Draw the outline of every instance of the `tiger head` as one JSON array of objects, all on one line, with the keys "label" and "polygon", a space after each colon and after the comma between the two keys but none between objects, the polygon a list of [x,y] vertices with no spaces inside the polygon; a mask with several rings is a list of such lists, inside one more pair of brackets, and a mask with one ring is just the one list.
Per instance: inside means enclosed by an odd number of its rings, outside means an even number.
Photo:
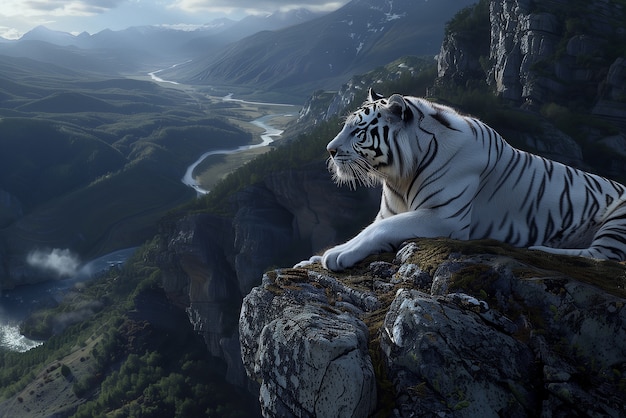
[{"label": "tiger head", "polygon": [[414,168],[414,163],[407,134],[407,125],[411,124],[415,118],[414,113],[409,105],[401,95],[395,94],[387,99],[370,89],[367,100],[363,105],[348,117],[340,133],[326,146],[330,156],[328,163],[329,169],[333,174],[335,182],[339,184],[347,184],[353,188],[359,183],[365,186],[373,186],[386,179],[406,176]]}]

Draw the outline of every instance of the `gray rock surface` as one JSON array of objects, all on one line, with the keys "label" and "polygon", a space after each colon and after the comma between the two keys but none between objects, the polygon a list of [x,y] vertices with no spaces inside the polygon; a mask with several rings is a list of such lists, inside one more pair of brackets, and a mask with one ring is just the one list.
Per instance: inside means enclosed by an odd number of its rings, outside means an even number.
[{"label": "gray rock surface", "polygon": [[[500,96],[515,103],[537,106],[552,102],[568,103],[572,100],[598,102],[598,114],[603,114],[603,100],[612,101],[606,108],[614,108],[616,103],[623,103],[623,58],[616,54],[617,45],[626,40],[623,25],[626,14],[623,6],[616,1],[595,0],[574,5],[566,1],[532,2],[528,0],[493,0],[489,2],[490,38],[487,42],[468,44],[466,34],[452,31],[444,40],[438,58],[439,76],[442,83],[452,80],[464,82],[482,72],[484,78]],[[576,13],[569,13],[573,7],[578,8]]]},{"label": "gray rock surface", "polygon": [[260,402],[264,416],[281,417],[293,416],[308,417],[367,417],[376,407],[376,381],[368,350],[368,329],[357,313],[363,311],[357,306],[353,305],[351,296],[341,302],[342,309],[331,308],[329,299],[339,298],[341,293],[333,294],[327,292],[314,275],[297,276],[289,272],[265,275],[262,287],[256,288],[244,299],[239,324],[242,352],[245,358],[250,360],[246,368],[249,377],[260,382]]},{"label": "gray rock surface", "polygon": [[[264,416],[365,416],[372,414],[401,417],[487,417],[624,416],[626,396],[626,270],[622,264],[564,257],[512,248],[493,241],[464,242],[421,239],[410,243],[394,255],[373,256],[350,271],[331,275],[318,268],[271,270],[244,300],[239,324],[243,363],[249,377],[259,383]],[[337,409],[326,410],[330,398]],[[343,395],[326,398],[330,393]]]},{"label": "gray rock surface", "polygon": [[230,214],[220,216],[204,214],[191,215],[164,226],[160,266],[164,276],[163,284],[170,300],[187,311],[191,322],[204,339],[211,355],[221,358],[227,363],[227,376],[230,382],[245,388],[248,384],[239,355],[239,338],[237,324],[241,300],[257,284],[268,265],[292,264],[304,258],[314,250],[345,238],[358,227],[338,230],[338,226],[359,212],[367,223],[375,216],[378,192],[372,189],[353,192],[338,188],[330,181],[325,167],[321,163],[312,167],[286,172],[278,172],[261,182],[232,195]]}]

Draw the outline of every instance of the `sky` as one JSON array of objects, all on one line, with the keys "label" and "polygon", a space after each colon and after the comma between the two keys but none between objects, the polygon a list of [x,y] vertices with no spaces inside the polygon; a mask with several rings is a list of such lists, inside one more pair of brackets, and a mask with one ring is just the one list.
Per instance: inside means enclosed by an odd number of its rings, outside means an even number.
[{"label": "sky", "polygon": [[9,39],[17,39],[36,26],[43,25],[50,29],[77,34],[85,31],[93,34],[105,29],[120,30],[131,26],[154,25],[199,25],[221,17],[227,17],[237,21],[248,14],[268,14],[278,10],[286,10],[303,7],[316,11],[333,11],[346,3],[350,0],[172,0],[0,0],[0,36]]}]

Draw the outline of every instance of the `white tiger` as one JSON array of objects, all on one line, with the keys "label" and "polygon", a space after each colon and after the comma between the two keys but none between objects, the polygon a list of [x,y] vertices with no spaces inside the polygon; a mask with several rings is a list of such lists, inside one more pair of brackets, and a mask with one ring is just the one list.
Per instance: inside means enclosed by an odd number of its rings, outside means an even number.
[{"label": "white tiger", "polygon": [[520,247],[527,247],[552,253],[615,260],[626,260],[626,210],[625,187],[617,182],[592,174],[517,149],[508,144],[496,131],[477,119],[461,115],[453,109],[419,98],[395,94],[387,99],[370,90],[368,100],[348,118],[341,132],[328,144],[329,166],[337,183],[371,185],[382,182],[382,195],[379,213],[374,221],[355,237],[297,265],[302,266],[316,262],[331,270],[341,270],[349,267],[371,254],[393,250],[405,240],[420,237],[448,237],[462,240],[492,238]]}]

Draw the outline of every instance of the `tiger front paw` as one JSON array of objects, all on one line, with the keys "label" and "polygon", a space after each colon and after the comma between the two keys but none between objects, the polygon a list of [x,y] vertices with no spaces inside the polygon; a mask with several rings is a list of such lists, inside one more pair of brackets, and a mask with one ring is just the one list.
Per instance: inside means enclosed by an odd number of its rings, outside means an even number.
[{"label": "tiger front paw", "polygon": [[323,256],[312,256],[309,260],[304,260],[294,265],[293,268],[306,268],[314,264],[321,264],[325,269],[333,271],[341,271],[354,265],[359,259],[352,260],[350,257],[346,257],[346,253],[339,250],[335,250],[336,247],[325,252]]},{"label": "tiger front paw", "polygon": [[310,257],[310,259],[306,260],[304,260],[294,265],[293,268],[304,268],[313,264],[317,263],[321,264],[322,262],[322,257],[317,255]]},{"label": "tiger front paw", "polygon": [[351,267],[369,255],[370,254],[362,253],[356,249],[346,248],[346,244],[337,246],[328,250],[323,254],[321,262],[324,268],[333,271],[341,271]]}]

